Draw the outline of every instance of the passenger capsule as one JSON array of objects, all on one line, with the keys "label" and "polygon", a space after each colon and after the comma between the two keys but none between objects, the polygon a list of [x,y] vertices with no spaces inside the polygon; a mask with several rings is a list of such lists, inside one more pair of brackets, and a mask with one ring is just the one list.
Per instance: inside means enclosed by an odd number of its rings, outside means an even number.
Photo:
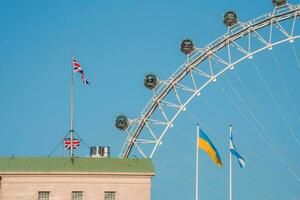
[{"label": "passenger capsule", "polygon": [[287,0],[272,0],[273,5],[275,5],[277,7],[282,6],[287,4]]},{"label": "passenger capsule", "polygon": [[224,26],[230,27],[238,23],[238,18],[236,13],[232,11],[229,11],[225,13],[224,16],[223,23],[226,25]]},{"label": "passenger capsule", "polygon": [[127,117],[128,116],[123,115],[119,115],[119,117],[118,115],[115,121],[115,124],[116,128],[120,129],[121,130],[125,130],[127,129],[129,125],[129,121]]},{"label": "passenger capsule", "polygon": [[186,39],[182,41],[181,46],[181,50],[184,54],[188,55],[194,51],[195,50],[195,46],[193,42],[189,39]]},{"label": "passenger capsule", "polygon": [[149,74],[145,76],[144,79],[144,83],[145,87],[149,88],[150,89],[154,89],[159,83],[158,79],[157,78],[154,74]]}]

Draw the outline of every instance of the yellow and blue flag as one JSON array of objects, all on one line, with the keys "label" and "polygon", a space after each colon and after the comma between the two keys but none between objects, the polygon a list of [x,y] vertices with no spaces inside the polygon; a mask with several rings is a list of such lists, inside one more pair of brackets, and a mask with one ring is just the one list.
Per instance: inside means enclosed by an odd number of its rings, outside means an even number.
[{"label": "yellow and blue flag", "polygon": [[214,162],[220,167],[222,167],[222,163],[221,159],[217,150],[212,143],[206,134],[200,129],[198,137],[198,147],[205,151]]}]

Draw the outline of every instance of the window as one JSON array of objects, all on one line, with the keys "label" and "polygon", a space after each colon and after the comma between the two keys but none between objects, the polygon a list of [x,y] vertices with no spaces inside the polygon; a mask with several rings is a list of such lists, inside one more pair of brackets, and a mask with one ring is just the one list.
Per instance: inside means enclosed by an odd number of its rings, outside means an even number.
[{"label": "window", "polygon": [[105,191],[105,193],[104,200],[115,200],[116,198],[116,192],[112,191]]},{"label": "window", "polygon": [[39,191],[38,194],[38,200],[49,200],[50,192],[48,191]]},{"label": "window", "polygon": [[72,200],[83,200],[83,192],[81,191],[73,191],[72,194]]}]

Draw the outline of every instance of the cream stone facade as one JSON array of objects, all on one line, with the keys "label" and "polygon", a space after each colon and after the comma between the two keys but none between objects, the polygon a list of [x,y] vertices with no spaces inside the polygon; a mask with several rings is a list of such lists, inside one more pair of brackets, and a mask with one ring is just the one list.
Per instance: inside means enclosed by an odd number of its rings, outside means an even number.
[{"label": "cream stone facade", "polygon": [[[105,200],[105,192],[115,192],[115,200],[151,200],[151,179],[155,173],[148,170],[143,171],[139,168],[142,166],[136,167],[132,162],[129,167],[127,162],[123,165],[130,168],[124,169],[122,166],[122,160],[119,161],[120,166],[116,166],[108,173],[106,169],[101,171],[101,162],[96,164],[91,160],[84,169],[80,168],[73,172],[68,166],[65,167],[67,171],[62,171],[64,167],[63,163],[57,164],[62,166],[59,170],[55,168],[51,170],[44,166],[45,170],[37,170],[34,165],[30,171],[30,166],[26,166],[22,171],[9,171],[8,168],[15,168],[12,166],[4,169],[3,164],[1,172],[1,158],[0,161],[0,200],[39,200],[38,196],[39,192],[49,192],[49,200],[72,200],[72,192],[82,192],[83,196],[82,200]],[[124,172],[127,171],[131,171],[130,166],[138,172]],[[96,172],[94,168],[99,164],[99,170]],[[32,165],[39,162],[34,161]],[[88,166],[94,164],[93,168]],[[78,167],[85,166],[83,165],[79,165]],[[22,166],[17,167],[22,169]],[[119,172],[116,170],[120,168]]]},{"label": "cream stone facade", "polygon": [[33,200],[38,199],[38,191],[50,191],[49,196],[51,200],[71,200],[72,191],[83,191],[83,199],[88,200],[104,200],[104,195],[105,191],[111,191],[116,192],[116,200],[150,200],[151,192],[151,175],[143,174],[145,175],[127,174],[72,174],[37,174],[12,173],[8,174],[2,174],[0,197],[1,200]]}]

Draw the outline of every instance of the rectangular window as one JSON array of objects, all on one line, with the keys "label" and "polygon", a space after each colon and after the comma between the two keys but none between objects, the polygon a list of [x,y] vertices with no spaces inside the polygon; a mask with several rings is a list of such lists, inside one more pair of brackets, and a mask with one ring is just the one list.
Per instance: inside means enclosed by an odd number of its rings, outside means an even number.
[{"label": "rectangular window", "polygon": [[72,194],[72,200],[83,200],[83,192],[81,191],[73,191]]},{"label": "rectangular window", "polygon": [[112,191],[105,191],[104,200],[116,200],[116,192]]},{"label": "rectangular window", "polygon": [[39,191],[38,194],[38,200],[49,200],[50,192],[48,191]]}]

